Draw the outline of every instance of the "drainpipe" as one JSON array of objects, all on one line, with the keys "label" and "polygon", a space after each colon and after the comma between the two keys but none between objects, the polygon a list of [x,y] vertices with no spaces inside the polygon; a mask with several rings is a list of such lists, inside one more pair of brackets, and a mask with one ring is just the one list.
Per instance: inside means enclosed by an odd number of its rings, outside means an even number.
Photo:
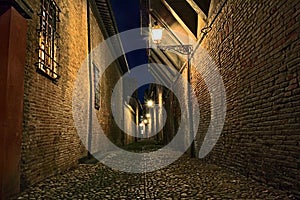
[{"label": "drainpipe", "polygon": [[90,158],[92,157],[90,152],[91,152],[92,131],[92,118],[93,100],[93,89],[92,70],[92,61],[90,53],[91,53],[91,33],[90,14],[90,1],[88,0],[86,1],[87,5],[87,30],[88,48],[88,70],[89,88],[89,101],[88,124],[88,138],[87,136],[88,144],[88,158]]}]

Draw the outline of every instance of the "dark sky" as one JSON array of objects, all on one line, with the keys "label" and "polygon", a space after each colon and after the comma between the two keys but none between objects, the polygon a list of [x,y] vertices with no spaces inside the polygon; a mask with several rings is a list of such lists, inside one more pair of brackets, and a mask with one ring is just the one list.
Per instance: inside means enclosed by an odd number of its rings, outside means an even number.
[{"label": "dark sky", "polygon": [[[140,9],[139,0],[111,0],[111,2],[116,21],[119,32],[121,32],[132,29],[136,28],[140,28]],[[147,63],[147,60],[146,49],[140,49],[142,50],[137,50],[126,54],[126,57],[130,68]],[[139,97],[140,101],[143,101],[143,93],[147,86],[139,88]]]},{"label": "dark sky", "polygon": [[139,10],[139,0],[111,0],[112,7],[114,12],[117,23],[117,24],[119,31],[120,32],[135,28],[139,28],[140,23]]}]

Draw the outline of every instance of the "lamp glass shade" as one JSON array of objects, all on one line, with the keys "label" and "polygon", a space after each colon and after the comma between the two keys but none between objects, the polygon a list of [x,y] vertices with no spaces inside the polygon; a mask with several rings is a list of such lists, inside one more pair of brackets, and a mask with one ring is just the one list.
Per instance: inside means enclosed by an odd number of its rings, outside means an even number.
[{"label": "lamp glass shade", "polygon": [[161,42],[163,34],[163,28],[162,28],[158,25],[157,25],[153,27],[151,31],[152,38],[153,42],[157,44]]}]

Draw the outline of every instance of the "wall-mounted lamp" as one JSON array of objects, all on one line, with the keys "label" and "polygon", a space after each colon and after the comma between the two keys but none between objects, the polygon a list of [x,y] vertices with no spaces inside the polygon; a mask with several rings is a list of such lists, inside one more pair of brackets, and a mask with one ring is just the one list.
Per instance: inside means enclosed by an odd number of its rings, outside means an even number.
[{"label": "wall-mounted lamp", "polygon": [[193,51],[193,46],[191,45],[181,45],[183,44],[178,45],[174,45],[160,46],[159,44],[161,43],[163,35],[164,28],[163,28],[156,22],[154,22],[154,24],[152,28],[151,29],[151,36],[153,41],[157,46],[160,50],[172,50],[180,53],[184,55],[188,55],[188,61],[190,60],[190,56],[192,51]]},{"label": "wall-mounted lamp", "polygon": [[151,32],[152,39],[155,44],[159,44],[160,43],[162,39],[163,33],[164,28],[163,28],[160,26],[159,26],[157,22],[154,22],[154,26],[152,27]]}]

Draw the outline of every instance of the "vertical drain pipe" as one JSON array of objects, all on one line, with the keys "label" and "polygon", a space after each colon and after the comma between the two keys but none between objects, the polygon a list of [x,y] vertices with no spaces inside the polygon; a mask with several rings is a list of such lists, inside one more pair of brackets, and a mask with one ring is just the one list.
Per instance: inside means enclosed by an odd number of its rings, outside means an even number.
[{"label": "vertical drain pipe", "polygon": [[92,71],[92,65],[91,61],[92,61],[90,53],[91,53],[91,38],[90,12],[90,5],[89,0],[86,1],[87,5],[87,32],[88,46],[88,70],[89,88],[89,103],[88,122],[88,138],[87,136],[88,144],[88,158],[91,158],[91,150],[92,132],[92,118],[93,100],[93,92]]}]

